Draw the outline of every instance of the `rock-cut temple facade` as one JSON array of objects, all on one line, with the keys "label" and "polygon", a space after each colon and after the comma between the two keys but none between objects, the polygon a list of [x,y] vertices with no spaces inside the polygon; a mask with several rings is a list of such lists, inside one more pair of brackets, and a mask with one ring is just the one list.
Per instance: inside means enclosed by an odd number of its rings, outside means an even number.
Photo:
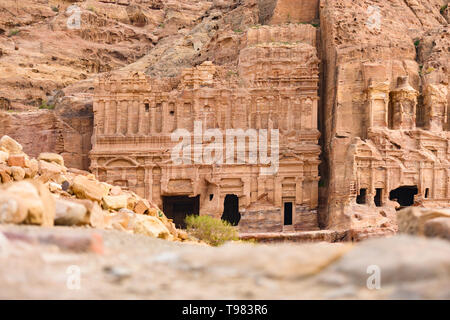
[{"label": "rock-cut temple facade", "polygon": [[[209,215],[227,220],[238,226],[241,232],[309,231],[324,228],[343,230],[366,228],[395,228],[396,210],[406,206],[448,207],[450,203],[450,184],[448,87],[444,84],[420,83],[419,67],[415,61],[390,61],[387,56],[377,62],[344,60],[336,70],[325,67],[334,64],[325,58],[329,45],[325,37],[319,45],[316,27],[304,24],[275,25],[248,29],[245,48],[240,51],[238,65],[232,70],[209,62],[184,70],[179,78],[152,78],[140,73],[111,76],[100,79],[95,87],[93,148],[90,154],[92,170],[100,180],[119,185],[155,202],[181,227],[187,214]],[[245,136],[247,152],[257,142],[261,151],[261,138],[266,141],[266,155],[278,158],[276,170],[267,174],[268,161],[249,162],[250,152],[238,153],[238,139],[232,140],[233,152],[223,137],[223,161],[198,161],[198,150],[209,150],[212,139],[205,139],[205,133],[218,132],[225,135],[227,130],[257,131],[255,137]],[[173,135],[181,130],[190,134],[188,141],[173,140]],[[172,156],[176,147],[183,152],[181,162]],[[321,88],[319,92],[319,75],[321,69],[323,73]]]},{"label": "rock-cut temple facade", "polygon": [[[100,180],[119,185],[153,201],[179,226],[183,226],[185,216],[192,214],[209,215],[227,220],[244,232],[267,232],[318,230],[318,195],[320,147],[318,141],[320,135],[317,124],[318,104],[319,61],[315,45],[316,29],[309,25],[292,25],[287,27],[261,27],[248,30],[247,47],[240,51],[238,67],[232,70],[217,66],[209,62],[183,70],[180,78],[155,79],[140,73],[106,77],[99,80],[95,87],[93,148],[90,154],[92,170]],[[200,157],[212,142],[204,138],[208,132],[223,134],[223,161],[206,161]],[[182,140],[174,139],[174,133],[190,133],[179,159],[174,158],[173,152]],[[243,133],[244,153],[239,147],[237,138],[227,139],[229,130]],[[262,141],[266,143],[268,157],[273,162],[262,161],[259,153],[263,148]],[[277,162],[275,170],[268,170],[272,163]],[[256,155],[250,152],[257,142]],[[214,156],[220,152],[215,150]]]}]

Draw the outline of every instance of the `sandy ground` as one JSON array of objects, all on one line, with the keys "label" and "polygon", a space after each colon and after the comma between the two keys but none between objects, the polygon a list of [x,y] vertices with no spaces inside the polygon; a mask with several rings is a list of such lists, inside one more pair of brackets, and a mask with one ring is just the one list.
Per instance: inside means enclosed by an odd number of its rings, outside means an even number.
[{"label": "sandy ground", "polygon": [[[430,240],[403,236],[384,239],[371,240],[355,245],[347,243],[334,243],[257,245],[235,243],[216,248],[201,245],[172,242],[116,231],[58,227],[46,228],[27,226],[1,225],[0,232],[0,299],[7,299],[332,299],[365,298],[402,299],[429,298],[450,299],[450,242],[442,240]],[[97,239],[94,251],[87,247],[73,247],[74,242],[85,243],[91,239]],[[369,278],[378,270],[380,274],[380,281]],[[51,243],[41,243],[50,236],[54,237]],[[103,251],[98,244],[98,239],[103,241]]]}]

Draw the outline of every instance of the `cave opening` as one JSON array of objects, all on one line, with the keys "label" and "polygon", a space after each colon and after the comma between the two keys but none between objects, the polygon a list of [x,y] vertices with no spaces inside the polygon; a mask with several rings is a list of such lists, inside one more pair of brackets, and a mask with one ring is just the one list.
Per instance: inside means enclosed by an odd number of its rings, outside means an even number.
[{"label": "cave opening", "polygon": [[365,188],[361,188],[356,200],[357,204],[366,204],[366,199],[367,189]]},{"label": "cave opening", "polygon": [[381,188],[376,188],[376,193],[374,198],[374,202],[377,207],[381,207],[382,205],[382,197],[383,189]]},{"label": "cave opening", "polygon": [[228,222],[233,226],[237,226],[241,218],[241,216],[239,210],[239,200],[237,196],[238,195],[231,194],[227,194],[224,200],[224,210],[221,219]]},{"label": "cave opening", "polygon": [[403,186],[398,188],[391,191],[389,199],[392,200],[396,201],[401,205],[400,209],[404,207],[412,206],[414,203],[414,196],[419,193],[418,192],[418,187],[416,186]]},{"label": "cave opening", "polygon": [[175,224],[177,228],[185,229],[186,227],[185,218],[190,215],[199,215],[199,202],[200,196],[193,197],[185,196],[163,196],[163,210],[168,219],[172,219]]}]

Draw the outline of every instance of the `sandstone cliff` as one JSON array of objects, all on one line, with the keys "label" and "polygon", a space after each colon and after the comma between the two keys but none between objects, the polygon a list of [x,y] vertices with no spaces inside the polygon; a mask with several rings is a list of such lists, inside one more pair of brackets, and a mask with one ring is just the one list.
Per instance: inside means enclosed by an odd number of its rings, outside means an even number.
[{"label": "sandstone cliff", "polygon": [[[71,166],[85,169],[89,167],[88,153],[91,148],[93,79],[106,72],[121,71],[146,71],[149,75],[178,77],[184,67],[191,67],[208,60],[218,64],[236,65],[240,48],[245,45],[245,31],[252,26],[270,23],[280,23],[288,20],[294,23],[308,22],[316,17],[318,1],[310,1],[307,5],[293,1],[259,0],[222,0],[206,1],[172,0],[168,1],[152,0],[105,0],[97,1],[27,0],[23,1],[5,0],[0,5],[0,110],[2,117],[0,131],[22,141],[27,152],[35,156],[38,150],[47,150],[61,153]],[[79,28],[70,28],[71,20],[79,14]],[[42,117],[35,113],[38,109],[54,109],[54,115],[43,110]],[[45,136],[51,142],[47,144],[43,138],[30,140],[36,133],[38,137]],[[291,16],[292,10],[299,13]]]},{"label": "sandstone cliff", "polygon": [[[357,161],[359,138],[367,139],[365,148],[381,149],[380,142],[385,141],[387,148],[397,148],[403,150],[403,155],[394,159],[404,164],[406,160],[412,157],[410,151],[417,147],[410,144],[413,140],[408,138],[412,132],[404,133],[403,138],[394,138],[392,132],[384,131],[384,133],[368,130],[370,126],[366,119],[366,104],[369,87],[379,86],[377,90],[387,92],[389,101],[389,92],[396,89],[398,77],[409,77],[409,83],[419,96],[417,110],[425,110],[427,105],[421,99],[432,99],[427,90],[437,90],[444,105],[450,101],[449,74],[449,53],[448,12],[447,1],[435,0],[417,0],[371,1],[323,0],[320,6],[321,34],[324,71],[322,89],[323,108],[319,115],[324,144],[324,160],[321,171],[324,183],[322,194],[322,222],[324,226],[339,228],[358,223],[352,213],[354,209],[350,195],[359,193],[358,187],[363,188],[358,177]],[[373,187],[378,182],[373,180],[369,196],[375,196],[375,188],[383,188],[383,186]],[[441,139],[442,135],[436,133],[433,139]],[[383,201],[388,202],[388,193],[385,192]],[[427,153],[431,146],[419,152]],[[373,212],[381,218],[380,212]],[[439,163],[447,163],[443,158]]]}]

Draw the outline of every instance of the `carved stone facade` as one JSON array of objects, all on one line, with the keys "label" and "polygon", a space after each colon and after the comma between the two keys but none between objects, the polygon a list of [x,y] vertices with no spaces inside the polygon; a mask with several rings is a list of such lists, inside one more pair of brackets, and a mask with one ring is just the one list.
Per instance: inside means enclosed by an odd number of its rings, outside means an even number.
[{"label": "carved stone facade", "polygon": [[[348,188],[340,189],[343,213],[350,220],[344,223],[337,207],[331,217],[331,226],[338,228],[362,228],[381,224],[390,225],[396,221],[395,210],[407,206],[446,207],[450,206],[450,169],[449,156],[450,152],[447,101],[447,87],[443,85],[429,85],[424,88],[423,96],[419,98],[420,92],[410,85],[408,76],[397,76],[395,82],[384,79],[369,79],[366,91],[366,101],[361,106],[367,111],[365,125],[359,137],[355,137],[347,150],[345,169],[342,173],[348,184]],[[331,193],[331,197],[336,197],[337,193]],[[370,71],[366,76],[370,78]]]},{"label": "carved stone facade", "polygon": [[[320,134],[317,128],[319,65],[315,43],[316,35],[311,25],[296,25],[291,34],[309,34],[309,38],[298,40],[291,36],[292,42],[268,42],[261,36],[267,29],[249,31],[249,38],[251,45],[241,50],[237,72],[206,62],[196,67],[183,70],[181,79],[156,79],[137,73],[100,79],[96,85],[94,103],[94,128],[93,149],[90,154],[92,170],[100,180],[119,185],[153,201],[163,208],[166,214],[182,226],[181,215],[196,214],[224,217],[238,225],[242,232],[258,232],[290,230],[318,230],[317,214],[320,148],[318,142]],[[228,129],[241,129],[246,134],[250,128],[259,132],[259,152],[261,152],[261,132],[267,132],[267,143],[271,156],[279,152],[279,169],[269,175],[261,172],[270,165],[262,162],[251,163],[249,154],[245,154],[246,160],[240,158],[239,153],[233,152],[234,161],[206,163],[196,158],[197,150],[205,150],[211,142],[204,139],[205,133],[219,131],[224,137]],[[193,146],[186,163],[174,163],[171,152],[180,142],[171,135],[178,129],[185,129],[193,135],[189,138]],[[230,152],[224,140],[223,154]],[[277,145],[274,132],[278,132],[279,140]],[[237,147],[237,140],[233,140],[232,145]],[[250,138],[246,148],[251,149]]]}]

